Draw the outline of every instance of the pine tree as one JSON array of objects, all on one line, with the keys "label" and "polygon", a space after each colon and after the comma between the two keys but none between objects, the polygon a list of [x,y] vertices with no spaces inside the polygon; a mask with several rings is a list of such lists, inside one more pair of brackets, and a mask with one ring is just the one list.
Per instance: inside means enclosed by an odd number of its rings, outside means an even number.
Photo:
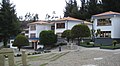
[{"label": "pine tree", "polygon": [[14,10],[15,5],[12,5],[9,0],[2,0],[0,11],[0,34],[1,34],[3,38],[2,38],[5,48],[7,45],[7,43],[11,36],[12,37],[16,35],[20,32],[20,25],[19,21],[15,12],[15,8]]},{"label": "pine tree", "polygon": [[66,2],[66,5],[64,13],[64,17],[70,17],[79,18],[80,14],[79,16],[79,10],[77,5],[77,1],[75,0],[69,0],[69,2]]},{"label": "pine tree", "polygon": [[87,7],[88,11],[88,14],[90,15],[87,16],[89,20],[91,17],[91,16],[102,12],[102,10],[101,3],[98,3],[98,0],[89,0]]},{"label": "pine tree", "polygon": [[111,11],[120,12],[120,3],[119,5],[120,1],[120,0],[102,0],[103,10],[106,11]]}]

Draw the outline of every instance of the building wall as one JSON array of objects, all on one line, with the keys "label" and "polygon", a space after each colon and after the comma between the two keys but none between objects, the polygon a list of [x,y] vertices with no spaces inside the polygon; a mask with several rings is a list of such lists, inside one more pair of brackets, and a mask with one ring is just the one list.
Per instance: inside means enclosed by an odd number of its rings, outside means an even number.
[{"label": "building wall", "polygon": [[51,30],[51,25],[44,24],[46,25],[37,25],[36,28],[36,38],[39,38],[39,35],[41,31],[46,30]]},{"label": "building wall", "polygon": [[60,23],[60,22],[56,22],[55,25],[55,34],[60,33],[61,33],[65,30],[67,29],[67,22],[62,22],[61,23],[65,23],[65,28],[57,28],[57,23]]},{"label": "building wall", "polygon": [[92,24],[88,24],[87,26],[88,26],[91,31],[92,29]]},{"label": "building wall", "polygon": [[68,28],[67,29],[71,30],[73,26],[78,25],[76,24],[81,24],[83,22],[78,21],[80,22],[76,21],[72,22],[74,21],[69,21],[68,24]]},{"label": "building wall", "polygon": [[[95,38],[95,43],[98,44],[111,45],[113,40],[115,40],[120,41],[120,28],[119,30],[120,26],[120,17],[118,16],[113,16],[111,17],[110,15],[111,20],[110,18],[111,22],[111,26],[97,26],[97,19],[100,19],[98,18],[94,19],[93,27],[95,30],[100,29],[102,30],[100,31],[111,31],[111,38]],[[105,16],[104,18],[106,18]],[[107,17],[108,19],[108,16]]]},{"label": "building wall", "polygon": [[110,20],[112,20],[112,29],[113,31],[112,38],[120,38],[120,17],[114,17]]},{"label": "building wall", "polygon": [[63,22],[65,23],[65,28],[58,28],[60,29],[56,28],[56,25],[58,22],[55,23],[55,34],[59,33],[63,33],[63,31],[67,30],[71,30],[73,26],[78,25],[76,24],[81,24],[83,22],[77,21],[67,21]]},{"label": "building wall", "polygon": [[[29,39],[30,37],[31,32],[32,33],[36,33],[36,30],[30,30],[30,26],[32,25],[29,25]],[[35,25],[36,27],[36,24]]]},{"label": "building wall", "polygon": [[30,34],[33,33],[37,34],[36,35],[36,38],[39,38],[39,35],[41,31],[46,30],[51,30],[51,25],[45,24],[39,25],[41,24],[35,24],[36,26],[36,30],[32,30],[32,32],[29,27],[29,37],[30,39]]},{"label": "building wall", "polygon": [[100,29],[102,31],[111,31],[111,39],[113,36],[113,32],[112,25],[110,26],[97,26],[97,19],[95,19],[93,25],[93,27],[96,33],[97,29]]}]

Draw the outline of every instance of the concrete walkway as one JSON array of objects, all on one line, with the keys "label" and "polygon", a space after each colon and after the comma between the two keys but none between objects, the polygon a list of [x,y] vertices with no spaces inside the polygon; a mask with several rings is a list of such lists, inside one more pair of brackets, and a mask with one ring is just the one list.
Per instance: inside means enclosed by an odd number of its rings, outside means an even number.
[{"label": "concrete walkway", "polygon": [[[32,56],[28,56],[28,60],[27,58],[28,64],[30,66],[120,66],[120,49],[116,50],[110,50],[95,48],[87,48],[79,46],[74,45],[72,48],[69,46],[62,46],[62,51],[60,52],[57,50],[60,48],[52,49],[50,53],[45,53],[37,55]],[[21,64],[21,58],[19,57],[15,57],[16,63],[17,66],[20,66]]]}]

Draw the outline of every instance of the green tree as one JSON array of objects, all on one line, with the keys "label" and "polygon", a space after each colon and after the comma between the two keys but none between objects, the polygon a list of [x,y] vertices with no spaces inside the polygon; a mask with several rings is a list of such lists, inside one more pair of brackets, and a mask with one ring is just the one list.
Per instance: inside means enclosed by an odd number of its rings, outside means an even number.
[{"label": "green tree", "polygon": [[10,37],[12,37],[18,34],[19,32],[20,34],[20,25],[19,21],[15,12],[15,8],[14,10],[15,5],[12,5],[9,0],[2,0],[0,11],[0,34],[1,34],[3,38],[2,38],[5,48],[7,45],[7,43]]},{"label": "green tree", "polygon": [[54,45],[57,41],[57,37],[52,30],[45,30],[41,32],[39,36],[40,40],[39,38],[40,42],[41,45],[42,43],[45,47]]},{"label": "green tree", "polygon": [[[90,19],[92,15],[95,15],[95,14],[101,13],[103,11],[103,8],[102,9],[101,2],[98,2],[98,0],[90,0],[88,1],[87,10],[88,10],[88,15],[86,16],[87,19]],[[88,18],[87,17],[88,17]]]},{"label": "green tree", "polygon": [[78,7],[77,2],[76,0],[69,0],[69,2],[66,2],[66,5],[64,13],[64,17],[71,17],[78,18],[79,20],[79,15],[80,17],[79,12],[79,11]]},{"label": "green tree", "polygon": [[66,38],[67,38],[67,42],[69,42],[70,38],[72,37],[71,34],[71,30],[66,30],[63,32],[61,37]]},{"label": "green tree", "polygon": [[17,36],[14,41],[13,44],[13,46],[17,46],[20,52],[20,48],[23,46],[28,46],[29,45],[29,41],[28,41],[27,37],[26,37],[22,35],[17,35]]},{"label": "green tree", "polygon": [[81,0],[82,5],[79,11],[80,15],[80,19],[86,20],[90,21],[92,15],[98,14],[99,13],[103,11],[102,5],[101,1],[95,0]]},{"label": "green tree", "polygon": [[81,24],[77,24],[79,25],[76,25],[72,28],[71,32],[74,37],[78,39],[78,44],[80,44],[80,40],[84,37],[90,37],[91,36],[89,27],[87,25]]},{"label": "green tree", "polygon": [[119,5],[120,1],[120,0],[102,0],[103,11],[111,11],[120,12],[120,3]]}]

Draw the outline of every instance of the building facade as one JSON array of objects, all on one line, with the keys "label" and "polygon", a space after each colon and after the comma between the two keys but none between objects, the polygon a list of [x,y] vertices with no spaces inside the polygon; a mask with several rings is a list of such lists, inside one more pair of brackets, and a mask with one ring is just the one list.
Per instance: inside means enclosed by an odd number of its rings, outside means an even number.
[{"label": "building facade", "polygon": [[55,34],[59,35],[60,37],[61,35],[63,32],[63,31],[67,30],[71,30],[73,26],[77,25],[78,24],[83,24],[85,22],[82,20],[77,19],[70,17],[64,17],[66,18],[59,19],[54,21],[55,25]]},{"label": "building facade", "polygon": [[[118,40],[120,39],[120,28],[119,30],[120,26],[120,13],[109,11],[110,12],[105,12],[100,14],[94,15],[92,17],[93,24],[93,28],[95,31],[94,36],[96,36],[94,37],[98,39],[95,39],[99,41],[95,41],[102,44],[111,44],[112,42],[112,40],[115,40],[113,39]],[[101,41],[102,39],[102,43]]]}]

